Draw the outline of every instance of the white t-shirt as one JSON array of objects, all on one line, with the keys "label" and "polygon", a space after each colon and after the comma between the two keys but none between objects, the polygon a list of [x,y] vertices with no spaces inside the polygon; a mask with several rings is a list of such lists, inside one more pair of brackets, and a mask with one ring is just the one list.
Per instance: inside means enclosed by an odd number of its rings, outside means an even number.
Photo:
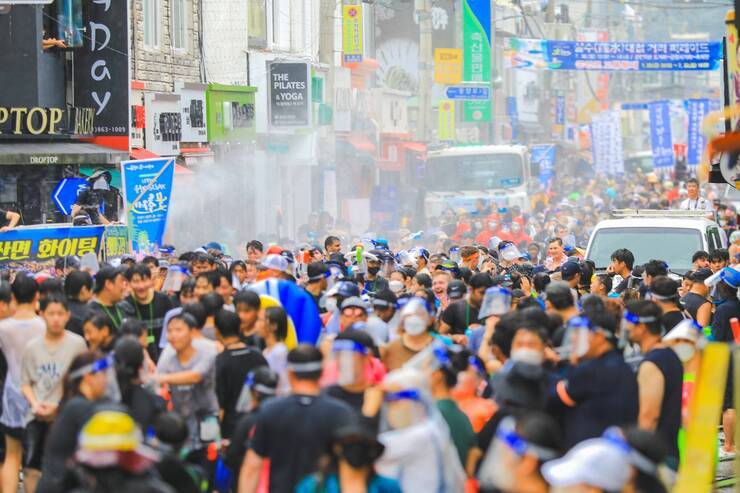
[{"label": "white t-shirt", "polygon": [[713,204],[708,200],[700,197],[696,199],[687,199],[681,202],[680,206],[680,210],[704,210],[708,212],[714,212]]}]

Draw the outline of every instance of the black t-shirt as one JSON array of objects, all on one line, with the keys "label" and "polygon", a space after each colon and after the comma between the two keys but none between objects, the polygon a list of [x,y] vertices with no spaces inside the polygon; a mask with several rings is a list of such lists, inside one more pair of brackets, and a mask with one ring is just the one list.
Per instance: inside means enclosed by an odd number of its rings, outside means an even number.
[{"label": "black t-shirt", "polygon": [[62,485],[65,474],[67,460],[73,456],[77,448],[78,436],[84,425],[94,413],[98,404],[83,397],[73,397],[63,405],[58,416],[51,427],[45,443],[45,447],[42,465],[42,476],[37,487],[37,493],[54,493],[63,490]]},{"label": "black t-shirt", "polygon": [[336,431],[356,419],[355,413],[349,405],[337,399],[324,395],[315,396],[299,395],[292,395],[282,398],[271,399],[261,407],[251,445],[252,449],[261,457],[270,459],[270,492],[276,493],[291,492],[302,477],[317,471],[321,457],[329,454],[334,435]]},{"label": "black t-shirt", "polygon": [[257,420],[258,410],[254,410],[246,414],[240,415],[234,428],[224,459],[225,464],[230,468],[236,476],[233,484],[238,484],[238,475],[241,468],[244,457],[251,445],[251,441]]},{"label": "black t-shirt", "polygon": [[324,389],[324,392],[328,395],[344,402],[351,406],[359,414],[361,414],[364,401],[364,392],[357,393],[348,391],[344,389],[339,385],[333,385]]},{"label": "black t-shirt", "polygon": [[479,309],[470,305],[465,299],[452,302],[443,313],[440,319],[445,323],[451,327],[451,334],[464,334],[471,324],[479,324],[478,317]]},{"label": "black t-shirt", "polygon": [[67,301],[70,313],[70,316],[65,329],[81,336],[84,336],[83,325],[85,318],[90,314],[90,306],[77,300],[72,299]]},{"label": "black t-shirt", "polygon": [[122,403],[129,409],[131,416],[145,434],[152,425],[159,415],[166,411],[166,402],[159,396],[150,390],[140,385],[134,385],[127,388],[122,389]]},{"label": "black t-shirt", "polygon": [[656,365],[664,379],[664,391],[659,420],[657,426],[657,434],[664,440],[665,445],[669,447],[670,455],[677,460],[679,456],[678,444],[677,440],[679,430],[681,426],[681,413],[683,378],[683,365],[675,352],[670,348],[659,348],[648,352],[643,359],[643,363],[649,361]]},{"label": "black t-shirt", "polygon": [[147,304],[142,304],[138,302],[130,295],[121,305],[129,305],[134,317],[146,323],[148,330],[148,352],[153,360],[157,361],[159,353],[158,341],[160,340],[165,316],[173,307],[172,302],[169,297],[162,293],[155,291],[152,301]]},{"label": "black t-shirt", "polygon": [[9,223],[9,221],[7,217],[9,211],[1,209],[0,210],[0,228],[7,226]]},{"label": "black t-shirt", "polygon": [[319,311],[319,313],[326,313],[326,309],[320,306],[320,300],[323,294],[323,293],[316,295],[307,290],[305,290],[307,294],[309,294],[315,303],[317,308]]},{"label": "black t-shirt", "polygon": [[[585,439],[598,437],[610,426],[628,426],[636,423],[639,407],[638,388],[635,374],[625,362],[621,354],[615,350],[611,350],[597,358],[586,361],[570,369],[565,380],[560,381],[554,385],[549,397],[549,403],[553,412],[562,414],[565,437],[565,444],[568,449]],[[565,391],[570,403],[565,403],[560,394]]]},{"label": "black t-shirt", "polygon": [[239,337],[241,342],[242,342],[249,347],[255,348],[260,351],[264,350],[266,346],[265,341],[256,333],[247,336],[241,333]]},{"label": "black t-shirt", "polygon": [[662,315],[661,320],[665,334],[671,330],[679,323],[686,318],[682,311],[672,311],[670,312],[666,312]]},{"label": "black t-shirt", "polygon": [[124,301],[111,306],[104,306],[99,301],[93,300],[87,306],[89,311],[96,313],[102,313],[107,315],[117,330],[121,328],[121,322],[126,318],[136,316],[132,306]]},{"label": "black t-shirt", "polygon": [[707,299],[693,292],[688,292],[681,300],[681,301],[685,309],[694,320],[696,320],[698,311],[705,303],[710,303]]},{"label": "black t-shirt", "polygon": [[224,410],[221,431],[223,437],[230,438],[239,416],[235,409],[238,400],[243,388],[248,373],[261,366],[269,366],[263,355],[258,350],[248,347],[227,349],[216,357],[216,391],[220,408]]}]

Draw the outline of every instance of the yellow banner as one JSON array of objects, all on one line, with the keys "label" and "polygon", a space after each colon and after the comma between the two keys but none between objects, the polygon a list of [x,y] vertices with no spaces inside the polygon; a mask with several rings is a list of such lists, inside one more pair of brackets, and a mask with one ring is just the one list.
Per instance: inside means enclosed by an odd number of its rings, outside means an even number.
[{"label": "yellow banner", "polygon": [[679,473],[675,493],[709,493],[712,489],[715,467],[715,460],[717,449],[717,426],[720,420],[730,355],[729,345],[724,343],[709,343],[703,351],[693,399],[690,405],[690,414],[687,432],[685,453]]},{"label": "yellow banner", "polygon": [[441,141],[455,141],[456,132],[455,121],[455,102],[450,100],[440,100],[439,105],[438,139]]},{"label": "yellow banner", "polygon": [[434,50],[434,57],[435,61],[434,68],[434,81],[438,84],[448,84],[446,85],[460,84],[462,80],[463,64],[463,55],[461,49],[438,48]]},{"label": "yellow banner", "polygon": [[363,27],[362,4],[357,5],[344,5],[342,9],[343,13],[343,54],[344,62],[362,62],[363,56]]}]

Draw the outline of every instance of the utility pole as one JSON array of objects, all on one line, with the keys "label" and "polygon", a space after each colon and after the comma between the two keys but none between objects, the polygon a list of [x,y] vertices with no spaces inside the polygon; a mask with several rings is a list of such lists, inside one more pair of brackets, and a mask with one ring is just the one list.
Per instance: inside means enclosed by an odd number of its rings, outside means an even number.
[{"label": "utility pole", "polygon": [[[328,67],[325,79],[325,101],[334,109],[336,100],[335,95],[335,26],[336,0],[321,0],[320,7],[320,25],[319,60],[322,64]],[[313,183],[320,183],[319,187],[321,191],[320,195],[312,194],[313,210],[322,210],[326,201],[323,196],[328,192],[323,188],[325,169],[335,167],[336,153],[336,139],[332,117],[332,124],[327,136],[322,143],[322,154],[319,158],[320,165],[316,171],[319,175]],[[336,191],[327,191],[336,195]]]},{"label": "utility pole", "polygon": [[431,94],[433,62],[432,37],[431,0],[415,0],[416,11],[419,21],[420,38],[419,43],[419,110],[416,135],[419,142],[427,142],[429,134],[431,111]]}]

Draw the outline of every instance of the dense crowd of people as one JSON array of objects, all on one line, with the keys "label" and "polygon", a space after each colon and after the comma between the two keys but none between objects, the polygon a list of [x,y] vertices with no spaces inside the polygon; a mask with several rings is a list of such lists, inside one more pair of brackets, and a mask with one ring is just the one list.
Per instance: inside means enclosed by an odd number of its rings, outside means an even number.
[{"label": "dense crowd of people", "polygon": [[[53,273],[6,272],[0,285],[0,349],[4,358],[1,430],[5,437],[0,492],[16,492],[20,481],[27,492],[380,492],[668,492],[686,455],[684,434],[691,417],[689,404],[705,340],[732,343],[740,332],[740,233],[735,232],[735,210],[700,196],[697,182],[687,181],[685,198],[679,187],[650,178],[641,185],[568,180],[533,198],[532,214],[481,201],[474,211],[448,211],[428,233],[403,233],[389,241],[378,237],[349,242],[340,235],[327,235],[320,245],[247,243],[244,254],[228,256],[217,242],[186,253],[165,246],[156,256],[126,257],[96,269],[82,268],[77,257],[59,258]],[[596,272],[581,250],[594,224],[615,207],[672,207],[712,213],[730,233],[730,248],[692,254],[693,270],[678,279],[659,258],[638,266],[628,244],[613,252],[607,272]],[[719,459],[734,457],[735,413],[730,372],[724,397]]]}]

